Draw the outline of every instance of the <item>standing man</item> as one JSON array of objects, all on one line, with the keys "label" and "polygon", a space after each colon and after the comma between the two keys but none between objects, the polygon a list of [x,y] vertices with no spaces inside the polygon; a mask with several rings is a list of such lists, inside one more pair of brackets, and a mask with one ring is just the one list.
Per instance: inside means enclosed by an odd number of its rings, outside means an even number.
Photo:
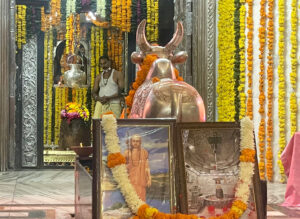
[{"label": "standing man", "polygon": [[141,141],[141,136],[139,135],[133,135],[130,139],[130,148],[124,152],[124,155],[126,159],[126,164],[129,177],[129,179],[131,183],[135,189],[137,194],[142,201],[146,202],[146,187],[150,187],[151,185],[151,180],[150,169],[148,159],[148,151],[141,147],[142,142]]},{"label": "standing man", "polygon": [[124,88],[124,78],[122,73],[111,68],[111,62],[107,56],[100,56],[100,67],[103,71],[96,77],[92,94],[94,99],[96,102],[95,110],[93,118],[101,118],[102,114],[107,112],[112,111],[117,118],[119,118],[121,114],[122,109],[121,104],[121,93]]}]

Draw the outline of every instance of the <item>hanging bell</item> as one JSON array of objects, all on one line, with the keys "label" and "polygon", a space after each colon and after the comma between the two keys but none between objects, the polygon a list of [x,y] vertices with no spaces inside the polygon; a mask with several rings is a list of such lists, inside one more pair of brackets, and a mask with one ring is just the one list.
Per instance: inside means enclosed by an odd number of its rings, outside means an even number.
[{"label": "hanging bell", "polygon": [[71,57],[76,56],[78,55],[73,55],[68,58],[67,62],[71,68],[71,69],[65,72],[63,78],[64,76],[64,82],[67,87],[76,88],[81,87],[85,85],[87,80],[86,73],[80,69],[83,65],[83,61],[81,57],[79,56],[81,60],[81,64],[69,64],[68,62],[70,58]]}]

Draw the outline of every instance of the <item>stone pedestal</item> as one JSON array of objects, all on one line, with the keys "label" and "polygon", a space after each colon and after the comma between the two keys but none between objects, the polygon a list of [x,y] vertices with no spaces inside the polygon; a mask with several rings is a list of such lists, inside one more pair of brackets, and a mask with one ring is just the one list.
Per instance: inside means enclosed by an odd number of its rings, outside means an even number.
[{"label": "stone pedestal", "polygon": [[73,119],[69,123],[67,119],[62,119],[61,127],[60,128],[60,132],[59,149],[62,150],[66,150],[66,149],[71,147],[72,146],[79,146],[81,142],[83,146],[90,146],[91,144],[91,135],[90,124],[82,119]]}]

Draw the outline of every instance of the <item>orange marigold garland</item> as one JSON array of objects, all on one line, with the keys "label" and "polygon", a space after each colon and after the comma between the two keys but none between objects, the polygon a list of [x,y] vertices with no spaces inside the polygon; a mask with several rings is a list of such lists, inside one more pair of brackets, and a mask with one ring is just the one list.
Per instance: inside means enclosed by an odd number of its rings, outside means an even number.
[{"label": "orange marigold garland", "polygon": [[248,80],[248,89],[247,94],[248,94],[247,98],[246,115],[251,119],[253,119],[253,105],[252,82],[253,62],[253,0],[246,0],[247,6],[248,4],[247,17],[247,27],[248,31],[247,36],[248,43],[247,48],[247,66],[248,74],[247,72]]},{"label": "orange marigold garland", "polygon": [[266,27],[265,29],[266,21],[266,11],[265,7],[266,3],[266,0],[261,0],[260,3],[261,8],[260,9],[260,17],[261,15],[260,22],[259,35],[260,49],[259,47],[260,53],[259,57],[260,61],[260,69],[259,76],[260,74],[259,85],[259,92],[260,90],[259,99],[259,105],[260,103],[259,111],[261,118],[261,120],[259,126],[259,131],[258,135],[259,139],[259,152],[260,150],[259,159],[259,167],[260,177],[263,181],[265,178],[265,108],[265,99],[264,88],[265,72],[265,68],[264,61],[265,55]]},{"label": "orange marigold garland", "polygon": [[268,53],[269,53],[267,57],[268,61],[267,75],[268,83],[268,91],[267,89],[268,94],[267,98],[268,100],[267,115],[268,116],[267,123],[267,140],[266,161],[266,169],[267,177],[269,181],[272,181],[273,177],[273,154],[272,149],[273,127],[273,119],[272,121],[273,113],[273,55],[274,33],[274,11],[273,13],[274,7],[274,1],[270,0],[268,2],[268,31],[267,35],[268,43]]}]

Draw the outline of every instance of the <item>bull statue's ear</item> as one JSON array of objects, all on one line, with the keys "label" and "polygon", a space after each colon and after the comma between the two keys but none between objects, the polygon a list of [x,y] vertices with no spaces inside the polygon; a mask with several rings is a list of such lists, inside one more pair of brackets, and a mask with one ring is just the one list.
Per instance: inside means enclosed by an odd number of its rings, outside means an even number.
[{"label": "bull statue's ear", "polygon": [[171,59],[172,63],[177,64],[181,64],[185,62],[187,60],[188,56],[187,52],[185,51],[179,51],[181,52],[177,52]]},{"label": "bull statue's ear", "polygon": [[131,61],[135,64],[139,64],[143,62],[144,56],[142,53],[138,52],[133,52],[131,55]]}]

